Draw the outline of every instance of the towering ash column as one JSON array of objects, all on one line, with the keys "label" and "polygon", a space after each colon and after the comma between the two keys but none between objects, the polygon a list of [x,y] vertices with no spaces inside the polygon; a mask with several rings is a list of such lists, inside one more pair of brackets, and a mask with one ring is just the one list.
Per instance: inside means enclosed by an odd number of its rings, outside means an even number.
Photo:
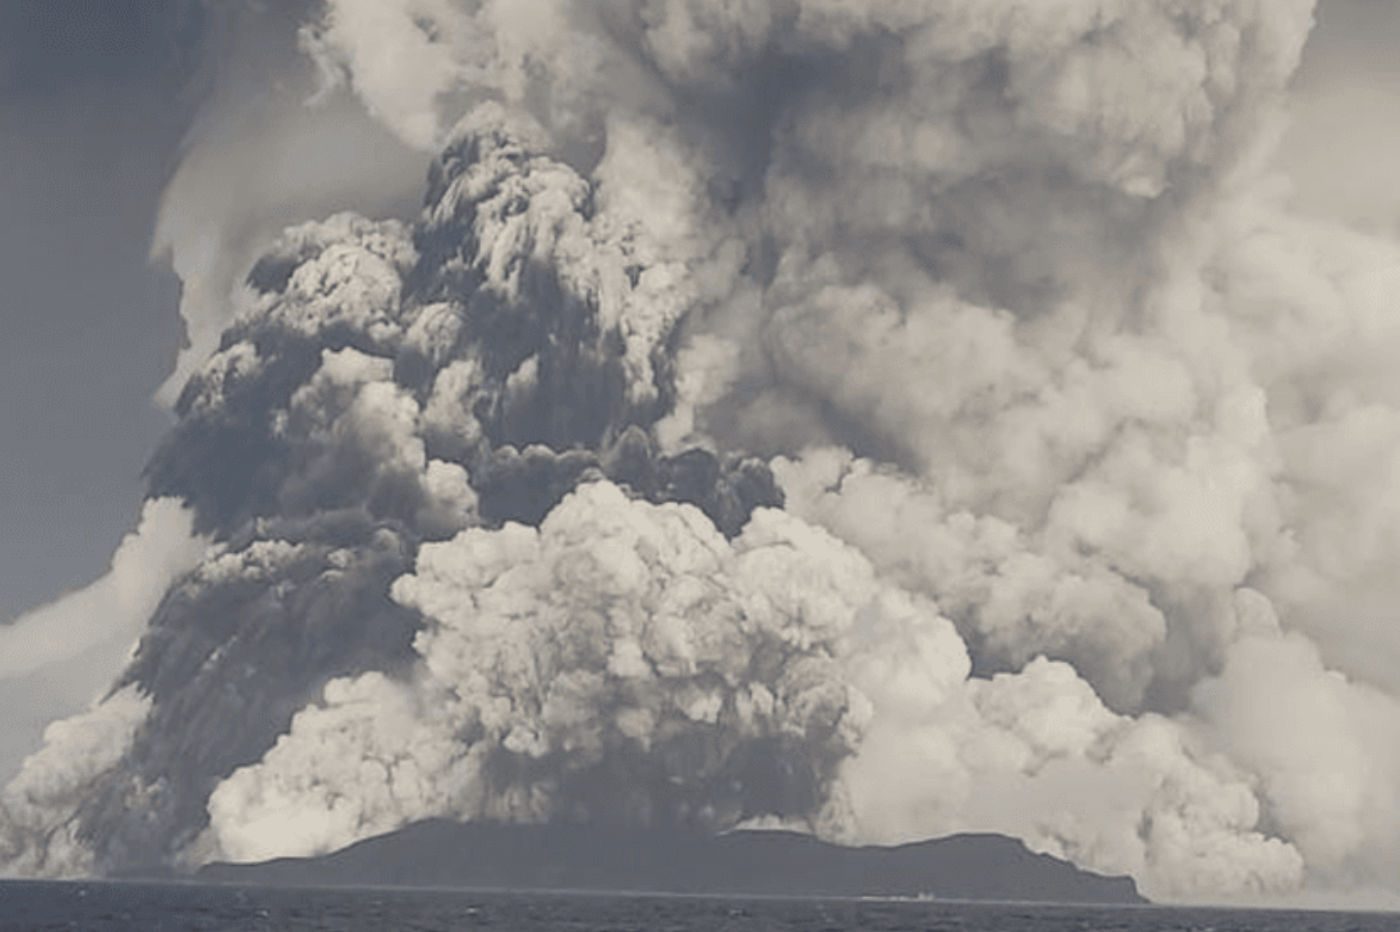
[{"label": "towering ash column", "polygon": [[227,306],[189,305],[193,331],[224,334],[180,394],[177,423],[149,466],[151,509],[181,521],[193,567],[176,564],[131,665],[102,704],[58,727],[0,799],[0,860],[15,872],[52,874],[321,852],[428,817],[729,827],[748,822],[796,826],[841,841],[896,841],[964,830],[1002,831],[1087,867],[1133,874],[1151,897],[1233,897],[1388,884],[1400,830],[1400,629],[1390,623],[1400,549],[1400,384],[1393,372],[1400,247],[1290,216],[1266,166],[1312,10],[1307,0],[836,2],[331,0],[300,31],[331,95],[352,91],[376,119],[433,157],[422,214],[409,223],[342,214],[291,228],[247,270],[247,285]]}]

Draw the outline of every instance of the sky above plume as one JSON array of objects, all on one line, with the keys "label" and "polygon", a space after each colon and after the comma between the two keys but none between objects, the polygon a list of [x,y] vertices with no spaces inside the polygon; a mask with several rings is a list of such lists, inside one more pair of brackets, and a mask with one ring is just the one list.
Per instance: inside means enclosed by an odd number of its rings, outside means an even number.
[{"label": "sky above plume", "polygon": [[787,824],[850,842],[991,829],[1094,869],[1129,873],[1160,898],[1393,903],[1400,842],[1400,749],[1374,740],[1400,722],[1390,557],[1400,555],[1399,483],[1381,464],[1400,449],[1385,295],[1399,265],[1400,193],[1391,162],[1400,140],[1400,8],[1381,0],[1323,0],[1294,72],[1309,3],[1178,2],[1193,27],[1168,39],[1150,4],[1119,15],[1109,43],[1095,44],[1090,0],[1049,28],[1028,3],[944,4],[932,37],[901,12],[855,4],[587,4],[525,23],[530,6],[440,0],[226,5],[0,0],[0,392],[0,824],[0,873],[58,875],[321,852],[420,818],[597,818],[701,825]]},{"label": "sky above plume", "polygon": [[8,284],[3,310],[6,332],[0,376],[4,398],[0,512],[0,615],[9,618],[100,572],[136,512],[131,492],[139,488],[139,472],[166,419],[148,400],[163,377],[179,339],[178,280],[146,259],[160,193],[177,161],[177,148],[197,103],[188,65],[198,53],[198,22],[182,23],[174,11],[140,3],[17,3],[0,4],[0,118],[4,125],[0,208],[4,218],[0,273]]}]

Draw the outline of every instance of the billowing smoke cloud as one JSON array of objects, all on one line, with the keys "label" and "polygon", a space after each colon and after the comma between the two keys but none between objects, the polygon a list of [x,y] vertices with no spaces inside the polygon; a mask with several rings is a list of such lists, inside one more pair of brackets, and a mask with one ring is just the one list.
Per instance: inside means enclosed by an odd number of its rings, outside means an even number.
[{"label": "billowing smoke cloud", "polygon": [[45,747],[27,759],[21,770],[0,795],[0,823],[5,831],[0,837],[0,855],[10,870],[23,874],[43,875],[84,873],[96,869],[91,851],[82,837],[81,811],[93,782],[105,772],[118,765],[131,746],[132,737],[151,704],[132,687],[113,694],[85,713],[51,724],[45,733]]},{"label": "billowing smoke cloud", "polygon": [[[510,522],[499,530],[472,529],[420,550],[416,570],[393,586],[394,600],[422,612],[426,623],[414,641],[422,666],[412,686],[389,682],[378,672],[328,685],[325,706],[306,710],[263,761],[228,778],[210,798],[212,828],[222,849],[238,857],[258,857],[290,845],[301,851],[325,850],[414,819],[443,814],[531,821],[562,817],[731,825],[746,815],[810,811],[828,796],[836,764],[852,751],[868,709],[841,675],[845,653],[889,651],[889,642],[851,643],[856,617],[895,628],[941,621],[881,587],[869,565],[833,539],[776,511],[758,512],[732,544],[693,506],[632,501],[614,484],[598,480],[575,490],[535,529]],[[380,766],[343,770],[333,761],[348,751],[358,760],[364,739]],[[950,650],[943,664],[967,663],[953,631],[933,629]],[[319,813],[316,829],[302,833],[296,821],[304,813]]]},{"label": "billowing smoke cloud", "polygon": [[[1308,0],[689,3],[559,3],[331,0],[302,23],[296,38],[332,97],[352,95],[407,146],[436,153],[418,218],[375,221],[347,213],[289,228],[250,268],[214,354],[184,384],[175,428],[150,465],[151,494],[185,501],[213,548],[169,588],[111,699],[53,736],[4,797],[0,831],[12,869],[53,873],[323,852],[423,817],[618,821],[717,828],[779,822],[847,841],[894,841],[960,830],[999,830],[1098,870],[1132,873],[1154,897],[1241,899],[1389,886],[1400,837],[1400,637],[1394,624],[1400,389],[1392,374],[1400,245],[1290,214],[1267,161],[1312,12]],[[79,740],[104,749],[80,768],[70,759]]]},{"label": "billowing smoke cloud", "polygon": [[207,101],[185,140],[181,160],[162,197],[152,247],[153,257],[168,261],[182,282],[181,311],[187,341],[170,376],[156,394],[160,405],[172,406],[189,378],[218,345],[220,335],[246,296],[241,283],[254,259],[289,225],[350,208],[393,217],[411,214],[419,194],[422,160],[344,95],[316,92],[315,69],[299,54],[296,34],[299,18],[315,10],[306,0],[273,4],[204,4]]}]

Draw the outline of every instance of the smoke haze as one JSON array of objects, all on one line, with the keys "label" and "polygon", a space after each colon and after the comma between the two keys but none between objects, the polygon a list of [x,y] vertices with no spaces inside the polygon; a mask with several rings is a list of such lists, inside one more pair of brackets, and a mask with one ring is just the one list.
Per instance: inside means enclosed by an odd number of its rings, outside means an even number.
[{"label": "smoke haze", "polygon": [[[161,395],[178,419],[149,463],[147,517],[100,586],[121,589],[121,630],[142,640],[103,701],[52,729],[0,798],[0,864],[13,873],[58,875],[322,853],[423,818],[795,827],[843,842],[896,842],[962,831],[1000,831],[1099,872],[1130,873],[1152,898],[1238,901],[1400,897],[1400,630],[1394,623],[1400,543],[1400,382],[1393,373],[1400,244],[1353,212],[1301,209],[1272,161],[1314,9],[1309,0],[827,2],[331,0],[231,18],[227,90],[210,101],[165,196],[155,243],[181,275],[190,345]],[[0,677],[40,662],[6,650]]]}]

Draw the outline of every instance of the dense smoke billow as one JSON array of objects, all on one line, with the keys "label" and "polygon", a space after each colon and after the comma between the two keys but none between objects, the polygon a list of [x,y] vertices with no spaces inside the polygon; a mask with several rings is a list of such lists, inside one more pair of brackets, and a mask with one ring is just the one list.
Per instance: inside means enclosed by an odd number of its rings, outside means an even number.
[{"label": "dense smoke billow", "polygon": [[11,872],[56,875],[320,853],[425,818],[631,822],[705,828],[786,824],[846,842],[892,842],[968,830],[1004,832],[1090,869],[1132,874],[1153,898],[1241,900],[1388,889],[1400,847],[1400,581],[1400,400],[1399,244],[1293,215],[1269,165],[1290,78],[1313,20],[1311,0],[930,0],[923,2],[640,0],[329,0],[299,27],[328,99],[353,94],[368,114],[432,162],[421,213],[406,222],[342,213],[289,228],[251,267],[217,322],[223,338],[182,389],[175,426],[150,463],[151,508],[179,515],[184,564],[155,546],[164,592],[122,677],[92,711],[57,724],[0,798],[0,863]]}]

